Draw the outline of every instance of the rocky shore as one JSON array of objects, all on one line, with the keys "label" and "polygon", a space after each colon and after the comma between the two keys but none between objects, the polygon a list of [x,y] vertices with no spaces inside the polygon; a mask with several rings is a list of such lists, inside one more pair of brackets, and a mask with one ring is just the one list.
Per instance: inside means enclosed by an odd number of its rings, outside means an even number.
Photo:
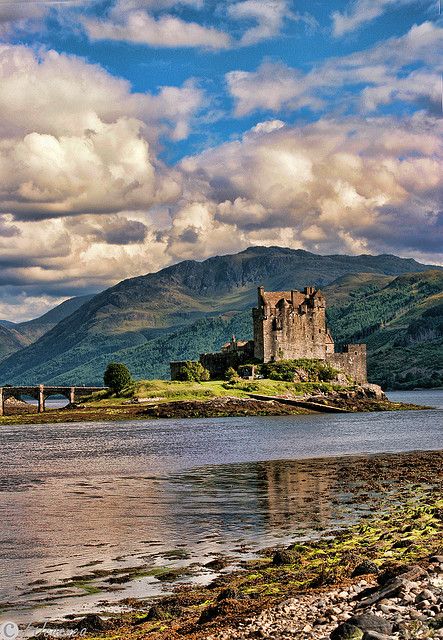
[{"label": "rocky shore", "polygon": [[0,424],[40,424],[44,423],[112,421],[157,418],[202,418],[248,416],[277,416],[324,412],[343,412],[347,413],[385,411],[414,410],[426,408],[417,405],[391,402],[377,385],[368,384],[353,388],[314,393],[297,396],[288,394],[283,396],[261,396],[253,392],[247,397],[228,395],[204,399],[173,400],[169,401],[165,398],[149,399],[142,402],[135,399],[118,404],[110,404],[99,406],[89,403],[69,405],[61,409],[51,409],[37,415],[35,407],[20,401],[6,407],[5,416],[0,418]]},{"label": "rocky shore", "polygon": [[[356,567],[355,573],[365,575],[363,579],[357,577],[342,587],[319,593],[312,593],[287,600],[237,624],[236,628],[230,628],[213,635],[208,635],[206,640],[251,640],[259,638],[267,638],[277,640],[293,640],[297,638],[308,640],[378,640],[424,638],[443,638],[443,556],[432,555],[426,565],[404,565],[386,569],[380,573],[378,567],[372,562],[364,562]],[[378,574],[375,579],[372,574]]]},{"label": "rocky shore", "polygon": [[[325,533],[316,539],[265,549],[254,559],[241,561],[238,570],[224,569],[229,564],[221,557],[210,563],[219,573],[208,586],[193,584],[171,584],[172,593],[148,600],[125,599],[121,614],[92,614],[79,619],[69,615],[64,622],[54,624],[55,633],[64,632],[75,638],[120,640],[381,640],[443,639],[443,453],[436,451],[354,458],[350,464],[343,465],[341,473],[350,481],[363,481],[365,490],[360,497],[373,511],[348,529]],[[54,637],[48,628],[34,636],[42,640]],[[377,494],[386,498],[373,498]]]}]

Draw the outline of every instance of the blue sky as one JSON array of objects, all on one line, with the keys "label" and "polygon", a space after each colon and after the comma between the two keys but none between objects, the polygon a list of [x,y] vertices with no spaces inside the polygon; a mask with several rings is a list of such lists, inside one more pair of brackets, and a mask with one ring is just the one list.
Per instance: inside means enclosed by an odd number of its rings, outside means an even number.
[{"label": "blue sky", "polygon": [[394,253],[441,265],[443,259],[441,74],[443,70],[443,21],[435,0],[181,0],[60,0],[53,2],[0,0],[0,229],[0,316],[13,320],[34,316],[67,296],[96,291],[124,278],[160,268],[176,261],[241,250],[250,244],[276,244],[323,253]]}]

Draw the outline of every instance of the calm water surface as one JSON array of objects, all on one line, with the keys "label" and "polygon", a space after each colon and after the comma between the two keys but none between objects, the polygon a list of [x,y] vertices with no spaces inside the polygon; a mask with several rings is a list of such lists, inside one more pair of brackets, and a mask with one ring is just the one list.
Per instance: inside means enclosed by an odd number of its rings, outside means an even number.
[{"label": "calm water surface", "polygon": [[[2,463],[0,470],[0,607],[19,620],[57,616],[70,610],[85,611],[128,596],[143,597],[160,593],[163,587],[156,578],[148,574],[153,567],[178,566],[194,562],[199,564],[198,579],[211,580],[215,573],[201,566],[221,553],[243,558],[265,545],[313,535],[318,531],[353,522],[365,509],[364,501],[358,499],[359,483],[341,479],[340,464],[302,463],[303,459],[372,453],[443,449],[443,391],[391,392],[391,399],[434,406],[438,409],[395,413],[306,415],[302,416],[143,421],[102,424],[12,425],[1,429]],[[116,591],[87,595],[76,582],[94,569],[123,572],[127,567],[144,567],[144,575],[126,585],[113,586]],[[26,610],[43,602],[52,606],[31,611]],[[104,577],[98,587],[107,588]]]}]

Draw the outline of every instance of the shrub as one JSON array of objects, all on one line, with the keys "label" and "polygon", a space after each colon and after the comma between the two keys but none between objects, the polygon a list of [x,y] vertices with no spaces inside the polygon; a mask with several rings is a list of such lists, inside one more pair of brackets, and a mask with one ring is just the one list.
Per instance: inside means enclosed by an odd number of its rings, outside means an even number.
[{"label": "shrub", "polygon": [[181,381],[196,382],[208,381],[210,377],[209,371],[199,362],[192,361],[188,361],[180,367],[177,375],[177,379]]},{"label": "shrub", "polygon": [[318,382],[316,381],[327,382],[333,380],[337,374],[337,370],[332,367],[329,363],[322,360],[308,359],[298,359],[294,360],[282,360],[275,362],[264,363],[261,368],[261,372],[269,379],[291,382],[299,376],[301,372],[305,373],[307,378],[306,382]]},{"label": "shrub", "polygon": [[239,376],[237,372],[233,367],[230,367],[226,370],[225,375],[225,379],[228,381],[235,382],[239,380]]},{"label": "shrub", "polygon": [[127,387],[132,383],[132,377],[126,365],[122,363],[109,363],[104,374],[104,384],[110,388],[114,392],[118,394],[122,392]]}]

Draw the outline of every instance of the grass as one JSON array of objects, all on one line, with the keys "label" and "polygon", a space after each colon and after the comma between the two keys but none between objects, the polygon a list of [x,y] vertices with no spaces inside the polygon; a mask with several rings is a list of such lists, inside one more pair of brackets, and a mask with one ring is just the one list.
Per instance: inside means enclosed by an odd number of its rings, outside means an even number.
[{"label": "grass", "polygon": [[189,382],[158,380],[142,380],[137,382],[129,389],[125,390],[121,396],[110,395],[106,392],[100,392],[91,397],[88,402],[88,406],[107,406],[125,403],[132,398],[161,400],[166,401],[195,400],[207,400],[218,397],[232,396],[246,398],[252,393],[270,396],[302,395],[306,393],[310,394],[320,391],[326,392],[343,389],[342,386],[330,383],[318,382],[297,383],[266,379],[242,380],[234,382],[216,381],[200,382]]}]

